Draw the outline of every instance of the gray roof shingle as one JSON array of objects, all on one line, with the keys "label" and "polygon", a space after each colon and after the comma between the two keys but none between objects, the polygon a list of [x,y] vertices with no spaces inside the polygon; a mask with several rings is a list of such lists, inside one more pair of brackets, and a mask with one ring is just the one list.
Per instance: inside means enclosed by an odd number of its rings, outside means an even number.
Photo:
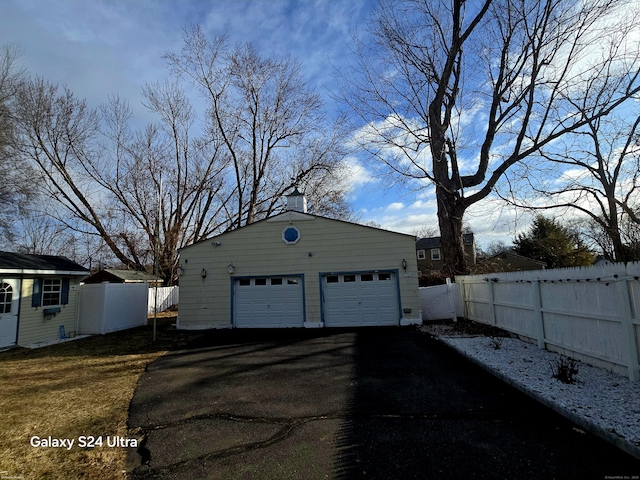
[{"label": "gray roof shingle", "polygon": [[25,254],[21,253],[5,252],[0,252],[0,269],[13,270],[44,270],[61,271],[88,272],[88,269],[62,256]]}]

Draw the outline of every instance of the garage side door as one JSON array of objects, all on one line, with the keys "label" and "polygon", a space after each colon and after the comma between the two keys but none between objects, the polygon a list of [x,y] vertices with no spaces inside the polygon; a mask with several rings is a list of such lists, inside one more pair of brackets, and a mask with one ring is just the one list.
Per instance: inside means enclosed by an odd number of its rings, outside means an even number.
[{"label": "garage side door", "polygon": [[298,277],[261,277],[234,279],[234,297],[233,326],[239,328],[276,328],[303,327],[304,321],[302,278]]},{"label": "garage side door", "polygon": [[323,316],[326,327],[366,326],[398,325],[400,320],[397,279],[394,272],[377,272],[375,273],[349,273],[324,275],[322,279],[323,293]]}]

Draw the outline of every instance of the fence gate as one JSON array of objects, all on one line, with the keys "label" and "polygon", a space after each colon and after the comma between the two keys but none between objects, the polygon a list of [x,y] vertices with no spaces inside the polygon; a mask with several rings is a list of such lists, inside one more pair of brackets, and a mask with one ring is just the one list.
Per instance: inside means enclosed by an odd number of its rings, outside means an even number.
[{"label": "fence gate", "polygon": [[428,287],[421,287],[419,291],[423,321],[454,319],[463,316],[463,305],[458,284],[452,283],[447,279],[448,284]]}]

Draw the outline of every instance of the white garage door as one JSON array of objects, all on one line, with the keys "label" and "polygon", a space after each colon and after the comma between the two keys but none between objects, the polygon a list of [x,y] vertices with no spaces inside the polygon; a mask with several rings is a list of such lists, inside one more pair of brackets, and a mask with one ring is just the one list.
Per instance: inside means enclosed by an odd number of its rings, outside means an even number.
[{"label": "white garage door", "polygon": [[398,287],[395,272],[377,272],[375,273],[349,273],[324,275],[322,280],[323,284],[323,310],[325,327],[389,325],[398,325],[400,320],[398,296]]},{"label": "white garage door", "polygon": [[274,328],[303,327],[304,319],[302,277],[266,277],[244,278],[234,280],[234,326],[238,328]]}]

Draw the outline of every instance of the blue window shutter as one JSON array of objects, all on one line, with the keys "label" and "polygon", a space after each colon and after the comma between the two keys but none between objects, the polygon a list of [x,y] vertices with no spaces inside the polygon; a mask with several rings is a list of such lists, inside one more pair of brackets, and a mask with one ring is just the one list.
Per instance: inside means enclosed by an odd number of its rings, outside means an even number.
[{"label": "blue window shutter", "polygon": [[65,305],[69,303],[69,290],[70,282],[69,278],[64,278],[62,279],[61,300],[61,305]]},{"label": "blue window shutter", "polygon": [[37,307],[41,306],[42,298],[42,292],[43,278],[35,278],[33,284],[32,303],[32,307]]}]

